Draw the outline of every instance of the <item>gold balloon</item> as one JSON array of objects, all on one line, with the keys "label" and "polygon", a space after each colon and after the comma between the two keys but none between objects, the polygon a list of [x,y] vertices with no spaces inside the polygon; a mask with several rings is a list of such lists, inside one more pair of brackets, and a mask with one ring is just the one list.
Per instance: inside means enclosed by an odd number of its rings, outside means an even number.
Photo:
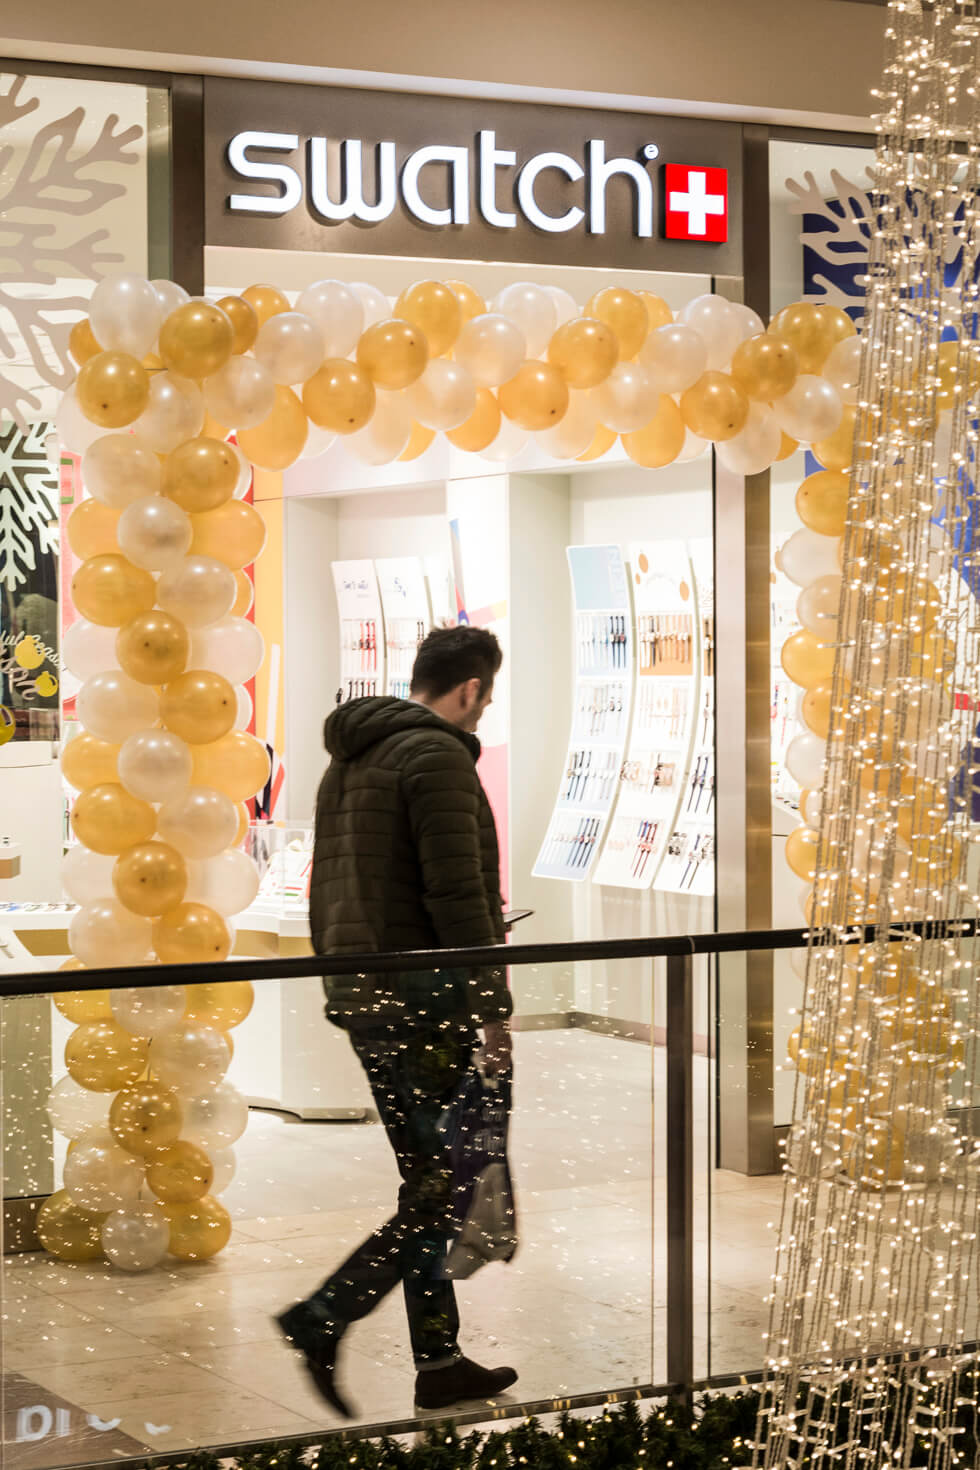
[{"label": "gold balloon", "polygon": [[197,903],[182,903],[156,920],[152,928],[154,950],[162,964],[216,963],[226,959],[230,950],[230,934],[224,919],[211,907]]},{"label": "gold balloon", "polygon": [[83,790],[77,798],[71,814],[72,826],[78,838],[87,848],[100,854],[117,856],[133,845],[149,841],[156,829],[156,814],[152,805],[130,794],[120,783],[105,783]]},{"label": "gold balloon", "polygon": [[829,683],[832,678],[835,652],[834,647],[821,643],[817,636],[807,630],[801,630],[786,639],[781,650],[781,662],[783,670],[792,682],[806,689],[811,689],[818,685]]},{"label": "gold balloon", "polygon": [[340,434],[352,433],[362,428],[370,421],[375,409],[376,395],[373,382],[364,370],[346,359],[328,358],[304,385],[302,397],[303,407],[309,418],[318,427]]},{"label": "gold balloon", "polygon": [[75,556],[84,561],[92,557],[115,553],[119,554],[117,529],[120,511],[105,505],[97,499],[89,498],[76,505],[69,516],[66,525],[66,532],[69,545]]},{"label": "gold balloon", "polygon": [[238,431],[237,438],[242,453],[255,465],[267,470],[280,471],[292,465],[298,458],[306,442],[308,431],[308,420],[302,404],[291,388],[276,384],[274,405],[268,416],[255,427]]},{"label": "gold balloon", "polygon": [[794,829],[786,839],[785,852],[787,862],[792,871],[804,881],[813,882],[815,875],[819,833],[804,825]]},{"label": "gold balloon", "polygon": [[168,844],[157,841],[137,844],[123,852],[113,866],[112,881],[116,897],[125,908],[143,917],[156,918],[183,901],[188,879],[186,864],[181,854]]},{"label": "gold balloon", "polygon": [[156,582],[149,572],[137,567],[119,553],[98,554],[85,560],[75,573],[71,583],[72,599],[76,610],[91,622],[104,626],[120,627],[152,609],[156,598]]},{"label": "gold balloon", "polygon": [[587,450],[577,457],[579,462],[590,462],[600,458],[616,443],[618,436],[615,432],[600,424],[597,428],[593,441]]},{"label": "gold balloon", "polygon": [[674,318],[670,307],[663,299],[642,289],[636,293],[644,305],[647,315],[648,333],[662,326],[671,324]]},{"label": "gold balloon", "polygon": [[139,360],[130,354],[122,352],[102,352],[83,363],[76,382],[76,394],[79,406],[89,420],[103,428],[116,429],[133,423],[147,405],[149,393],[149,376]]},{"label": "gold balloon", "polygon": [[147,1080],[138,1082],[117,1094],[110,1107],[109,1128],[117,1142],[130,1153],[140,1157],[147,1157],[177,1141],[183,1124],[183,1110],[177,1094],[159,1082]]},{"label": "gold balloon", "polygon": [[935,586],[924,577],[888,571],[881,574],[876,583],[872,615],[875,621],[920,635],[927,633],[935,626],[942,606],[939,594]]},{"label": "gold balloon", "polygon": [[291,308],[287,297],[274,286],[262,283],[249,286],[241,294],[242,299],[254,310],[259,328],[273,315],[288,312]]},{"label": "gold balloon", "polygon": [[597,319],[583,317],[568,321],[558,328],[551,338],[548,349],[548,360],[561,374],[570,388],[587,389],[598,385],[608,377],[619,358],[619,341],[611,327]]},{"label": "gold balloon", "polygon": [[222,562],[234,571],[254,562],[263,549],[266,537],[265,521],[254,506],[242,500],[232,499],[215,509],[191,516],[192,532],[191,554],[211,557]]},{"label": "gold balloon", "polygon": [[167,457],[163,472],[163,494],[189,513],[205,512],[220,506],[232,496],[237,484],[240,465],[232,447],[222,439],[201,436],[184,442]]},{"label": "gold balloon", "polygon": [[157,686],[171,682],[185,670],[191,642],[186,627],[179,619],[167,613],[155,609],[124,625],[116,636],[116,652],[120,666],[127,675],[138,682]]},{"label": "gold balloon", "polygon": [[135,1083],[146,1069],[148,1058],[148,1041],[135,1036],[113,1021],[81,1023],[70,1035],[65,1045],[65,1060],[68,1072],[79,1085],[93,1091],[116,1092]]},{"label": "gold balloon", "polygon": [[849,485],[847,476],[837,470],[825,469],[807,476],[798,489],[795,500],[796,511],[800,519],[807,528],[820,534],[833,537],[843,535],[846,521]]},{"label": "gold balloon", "polygon": [[[220,424],[210,413],[206,411],[204,421],[199,436],[226,442],[233,431],[226,426]],[[162,456],[163,465],[165,470],[167,456]]]},{"label": "gold balloon", "polygon": [[487,306],[485,300],[467,283],[455,280],[451,280],[444,282],[455,294],[459,303],[464,324],[477,316],[487,313]]},{"label": "gold balloon", "polygon": [[797,354],[789,343],[771,333],[762,333],[744,340],[736,349],[731,363],[731,377],[750,399],[769,402],[785,395],[794,384],[800,371]]},{"label": "gold balloon", "polygon": [[657,412],[647,425],[638,430],[622,435],[622,442],[628,456],[636,463],[645,467],[658,468],[673,462],[682,449],[686,435],[685,425],[679,407],[673,398],[668,395],[661,395]]},{"label": "gold balloon", "polygon": [[218,739],[233,729],[237,713],[237,696],[231,683],[220,674],[207,670],[190,670],[173,680],[163,691],[160,701],[160,714],[163,725],[184,740],[203,745]]},{"label": "gold balloon", "polygon": [[837,307],[798,301],[786,307],[773,318],[768,330],[771,335],[785,340],[796,352],[801,374],[820,374],[828,356],[835,345],[856,333],[855,325],[846,314]]},{"label": "gold balloon", "polygon": [[203,1149],[186,1140],[180,1140],[161,1148],[147,1158],[146,1179],[157,1198],[168,1203],[187,1204],[198,1200],[207,1194],[213,1182],[214,1172],[211,1161]]},{"label": "gold balloon", "polygon": [[421,457],[431,445],[435,437],[435,430],[418,423],[413,423],[409,441],[405,448],[397,458],[402,462],[411,462]]},{"label": "gold balloon", "polygon": [[192,746],[193,768],[192,783],[221,791],[235,802],[248,800],[262,790],[269,778],[270,762],[265,745],[253,736],[237,730],[233,730],[219,738],[215,738],[209,743],[199,743]]},{"label": "gold balloon", "polygon": [[240,355],[246,353],[254,345],[259,329],[259,320],[256,312],[250,301],[241,296],[230,295],[219,300],[217,305],[226,315],[232,323],[233,333],[232,355]]},{"label": "gold balloon", "polygon": [[783,431],[781,431],[781,437],[780,450],[776,457],[776,462],[784,461],[799,449],[799,442],[793,439]]},{"label": "gold balloon", "polygon": [[188,1204],[164,1203],[160,1206],[170,1223],[170,1253],[180,1260],[202,1260],[214,1256],[227,1244],[231,1234],[231,1217],[218,1200],[206,1195],[200,1200]]},{"label": "gold balloon", "polygon": [[394,316],[408,322],[425,336],[430,356],[440,357],[452,348],[463,324],[463,317],[460,301],[450,286],[431,280],[416,283],[402,292],[395,303]]},{"label": "gold balloon", "polygon": [[391,390],[407,388],[422,375],[429,359],[429,347],[424,334],[409,322],[393,318],[375,324],[365,330],[359,340],[356,353],[357,364],[370,378],[376,387]]},{"label": "gold balloon", "polygon": [[618,341],[620,360],[628,360],[636,356],[645,341],[650,329],[646,303],[635,293],[620,287],[608,287],[592,296],[584,309],[584,316],[597,319],[612,329]]},{"label": "gold balloon", "polygon": [[840,425],[832,435],[811,445],[811,452],[817,460],[826,470],[841,472],[849,469],[854,459],[855,439],[855,428],[858,410],[852,405],[845,405]]},{"label": "gold balloon", "polygon": [[446,437],[455,447],[468,452],[477,453],[488,447],[499,434],[501,419],[500,407],[494,394],[488,387],[478,387],[476,395],[476,402],[473,412],[463,424],[446,433]]},{"label": "gold balloon", "polygon": [[[56,1009],[66,1018],[76,1025],[85,1022],[112,1020],[112,1014],[109,989],[99,990],[55,993],[52,997]],[[85,968],[76,962],[73,968]]]},{"label": "gold balloon", "polygon": [[61,767],[63,775],[68,784],[80,792],[94,786],[118,782],[117,759],[120,747],[100,739],[82,730],[64,745],[61,754]]},{"label": "gold balloon", "polygon": [[685,424],[698,437],[720,442],[733,438],[745,426],[749,411],[749,401],[743,391],[727,373],[708,371],[680,396],[680,408]]},{"label": "gold balloon", "polygon": [[74,1262],[89,1262],[103,1257],[101,1233],[106,1214],[86,1211],[74,1204],[66,1190],[62,1189],[47,1197],[38,1211],[34,1227],[45,1250],[57,1259]]},{"label": "gold balloon", "polygon": [[230,612],[234,616],[244,616],[252,606],[254,599],[254,585],[244,570],[237,570],[235,574],[236,584],[236,597]]},{"label": "gold balloon", "polygon": [[159,350],[165,366],[174,373],[193,379],[202,379],[216,373],[231,357],[235,336],[231,320],[219,307],[203,300],[192,299],[177,307],[164,321],[159,333]]},{"label": "gold balloon", "polygon": [[498,389],[498,401],[502,414],[528,431],[544,430],[560,422],[569,406],[569,389],[561,373],[551,364],[528,358],[521,366],[516,375]]},{"label": "gold balloon", "polygon": [[94,335],[89,318],[85,317],[76,322],[72,327],[69,335],[68,348],[70,354],[77,365],[81,366],[91,358],[101,353],[103,349]]},{"label": "gold balloon", "polygon": [[230,981],[223,983],[198,983],[187,986],[188,999],[187,1020],[224,1032],[242,1023],[251,1012],[254,1001],[254,990],[252,984],[246,981]]},{"label": "gold balloon", "polygon": [[235,835],[230,846],[237,848],[242,846],[249,831],[252,819],[249,809],[243,802],[238,808],[239,825]]},{"label": "gold balloon", "polygon": [[[830,683],[821,683],[808,688],[801,703],[801,712],[803,720],[809,730],[825,739],[829,737],[832,718],[832,692]],[[801,796],[801,810],[804,804]]]}]

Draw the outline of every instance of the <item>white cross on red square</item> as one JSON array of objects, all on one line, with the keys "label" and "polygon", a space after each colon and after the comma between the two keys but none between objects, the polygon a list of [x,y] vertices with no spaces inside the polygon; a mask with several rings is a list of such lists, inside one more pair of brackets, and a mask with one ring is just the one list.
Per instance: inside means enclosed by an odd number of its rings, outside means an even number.
[{"label": "white cross on red square", "polygon": [[728,174],[725,168],[667,164],[664,170],[665,236],[670,239],[722,242],[728,240]]}]

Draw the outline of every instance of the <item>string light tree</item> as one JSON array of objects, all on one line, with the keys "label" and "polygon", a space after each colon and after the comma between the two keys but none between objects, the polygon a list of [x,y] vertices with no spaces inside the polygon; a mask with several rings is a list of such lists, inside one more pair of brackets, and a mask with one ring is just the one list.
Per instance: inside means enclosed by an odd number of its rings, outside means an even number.
[{"label": "string light tree", "polygon": [[[963,1345],[977,1337],[976,1225],[980,1163],[973,1108],[980,1030],[974,941],[900,928],[910,920],[976,918],[979,899],[970,863],[980,620],[971,585],[976,512],[974,479],[980,380],[976,323],[980,130],[975,83],[980,58],[980,24],[974,8],[938,0],[929,7],[892,0],[878,142],[873,234],[836,616],[828,594],[821,615],[831,627],[816,637],[835,647],[819,796],[805,803],[818,835],[808,913],[815,927],[807,959],[804,1009],[796,1047],[799,1072],[771,1319],[765,1388],[755,1451],[756,1465],[958,1464],[959,1411],[976,1401],[975,1353]],[[875,942],[847,947],[842,940],[857,919],[874,927]]]}]

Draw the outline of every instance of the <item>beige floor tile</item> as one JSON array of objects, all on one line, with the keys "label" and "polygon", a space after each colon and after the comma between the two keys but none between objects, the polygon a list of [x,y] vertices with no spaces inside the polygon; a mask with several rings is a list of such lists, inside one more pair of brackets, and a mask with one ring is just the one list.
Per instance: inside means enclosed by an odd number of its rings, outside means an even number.
[{"label": "beige floor tile", "polygon": [[90,1319],[70,1325],[60,1321],[50,1326],[34,1318],[29,1324],[3,1334],[2,1359],[5,1368],[17,1370],[37,1379],[36,1370],[46,1366],[59,1367],[66,1365],[107,1363],[121,1359],[131,1360],[143,1356],[147,1346],[140,1338],[121,1328]]},{"label": "beige floor tile", "polygon": [[178,1393],[164,1391],[129,1397],[112,1397],[96,1401],[92,1410],[104,1419],[119,1419],[121,1431],[152,1445],[157,1451],[201,1445],[218,1445],[248,1438],[270,1437],[279,1433],[300,1434],[314,1432],[318,1426],[304,1416],[292,1414],[266,1396],[242,1391],[230,1394],[228,1383],[222,1380],[209,1381],[207,1388]]},{"label": "beige floor tile", "polygon": [[223,1386],[221,1380],[212,1377],[194,1365],[161,1351],[147,1355],[145,1350],[140,1356],[119,1360],[37,1365],[31,1370],[30,1377],[41,1386],[78,1405],[87,1412],[97,1412],[99,1403],[123,1398],[150,1399],[157,1393],[190,1393],[207,1388],[219,1393]]}]

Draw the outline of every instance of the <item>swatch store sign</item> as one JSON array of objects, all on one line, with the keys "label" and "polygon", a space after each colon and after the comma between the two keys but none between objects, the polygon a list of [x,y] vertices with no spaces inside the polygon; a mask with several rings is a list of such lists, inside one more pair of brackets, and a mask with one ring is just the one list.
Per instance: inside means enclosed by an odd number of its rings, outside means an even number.
[{"label": "swatch store sign", "polygon": [[211,245],[603,266],[719,275],[740,273],[740,132],[735,124],[517,104],[272,84],[254,86],[216,78],[206,84],[207,169],[207,243]]}]

